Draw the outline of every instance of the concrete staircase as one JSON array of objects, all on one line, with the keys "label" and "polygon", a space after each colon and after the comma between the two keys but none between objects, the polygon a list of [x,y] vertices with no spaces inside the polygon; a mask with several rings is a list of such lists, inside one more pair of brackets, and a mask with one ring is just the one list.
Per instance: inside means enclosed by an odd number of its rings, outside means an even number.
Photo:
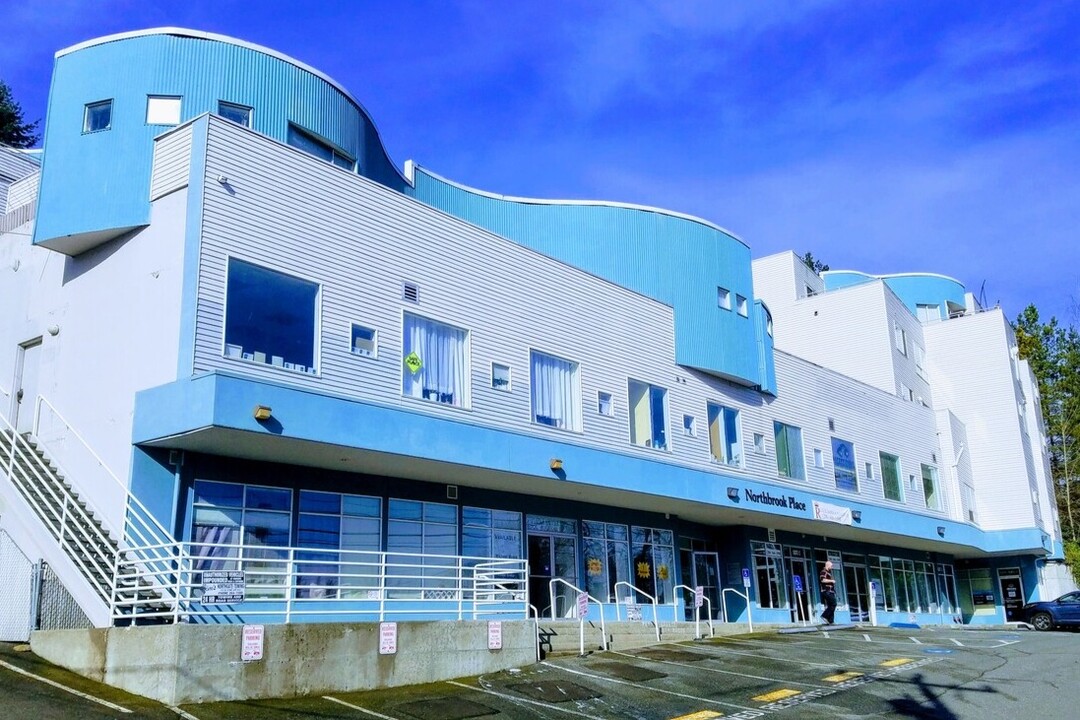
[{"label": "concrete staircase", "polygon": [[78,492],[31,434],[19,434],[9,427],[0,430],[0,475],[5,477],[33,511],[41,525],[66,555],[105,606],[112,606],[115,598],[118,607],[128,607],[124,600],[161,600],[161,596],[146,579],[136,579],[125,573],[113,580],[121,550],[117,539],[94,510]]},{"label": "concrete staircase", "polygon": [[[561,655],[576,655],[580,653],[580,628],[577,620],[547,620],[541,619],[539,623],[539,637],[542,656]],[[643,623],[639,621],[608,621],[606,625],[609,650],[623,650],[645,647],[658,644],[656,629],[652,623]],[[691,641],[695,639],[695,626],[693,622],[661,622],[659,643]],[[584,628],[585,653],[601,651],[603,647],[601,624],[597,621],[586,621]],[[749,632],[748,625],[714,621],[714,636],[744,634]],[[702,636],[706,638],[710,637],[708,624],[702,621],[700,628]],[[772,630],[779,626],[755,624],[755,630]]]}]

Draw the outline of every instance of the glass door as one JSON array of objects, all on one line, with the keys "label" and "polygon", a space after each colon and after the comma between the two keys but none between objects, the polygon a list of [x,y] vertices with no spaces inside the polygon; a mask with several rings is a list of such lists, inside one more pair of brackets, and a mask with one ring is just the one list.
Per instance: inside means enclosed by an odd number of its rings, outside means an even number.
[{"label": "glass door", "polygon": [[[701,617],[705,617],[711,606],[712,619],[718,619],[720,611],[720,595],[718,554],[714,552],[693,552],[693,578],[692,587],[702,586],[704,596],[709,602],[704,605],[701,612]],[[689,604],[690,609],[689,616],[693,618],[693,600]]]},{"label": "glass door", "polygon": [[810,593],[812,586],[811,579],[813,571],[808,548],[786,547],[785,572],[789,595],[792,599],[791,606],[791,622],[802,622],[811,620],[811,608]]},{"label": "glass door", "polygon": [[556,583],[552,597],[550,581],[557,578],[564,580],[571,585],[578,587],[576,521],[530,516],[526,520],[529,530],[527,538],[529,575],[529,601],[538,611],[541,617],[573,617],[576,610],[575,592],[562,583]]},{"label": "glass door", "polygon": [[1007,623],[1021,620],[1021,610],[1025,601],[1019,568],[1004,568],[998,571],[1000,593],[1003,600]]},{"label": "glass door", "polygon": [[846,596],[852,622],[869,622],[869,597],[867,569],[865,565],[845,563],[842,568],[845,582]]}]

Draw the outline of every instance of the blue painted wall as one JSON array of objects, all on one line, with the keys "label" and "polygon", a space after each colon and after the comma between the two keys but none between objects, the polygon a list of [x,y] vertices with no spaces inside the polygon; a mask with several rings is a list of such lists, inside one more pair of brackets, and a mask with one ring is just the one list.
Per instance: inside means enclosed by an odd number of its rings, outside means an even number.
[{"label": "blue painted wall", "polygon": [[[233,42],[163,34],[154,34],[104,42],[60,55],[55,63],[44,135],[45,153],[34,242],[70,253],[85,251],[88,240],[78,235],[145,225],[149,218],[149,183],[152,159],[152,139],[170,126],[146,125],[147,95],[182,96],[181,123],[217,109],[219,99],[253,108],[252,129],[284,142],[290,121],[318,134],[357,159],[360,173],[401,191],[407,183],[389,160],[369,117],[352,99],[326,80],[279,57]],[[113,101],[111,129],[83,134],[84,105],[104,100]]]},{"label": "blue painted wall", "polygon": [[961,307],[965,306],[965,287],[957,280],[939,275],[917,273],[882,276],[877,276],[855,271],[827,271],[821,274],[825,282],[826,290],[830,291],[879,280],[883,280],[893,293],[897,295],[913,314],[917,315],[917,305],[939,305],[941,319],[946,319],[948,315],[947,303],[952,303]]},{"label": "blue painted wall", "polygon": [[[416,167],[412,194],[419,200],[535,250],[674,307],[676,362],[752,385],[764,385],[756,345],[757,313],[742,317],[736,311],[736,293],[754,303],[750,249],[742,241],[705,222],[652,210],[601,204],[577,204],[515,200],[483,194],[448,182]],[[718,286],[731,291],[731,311],[718,307]]]}]

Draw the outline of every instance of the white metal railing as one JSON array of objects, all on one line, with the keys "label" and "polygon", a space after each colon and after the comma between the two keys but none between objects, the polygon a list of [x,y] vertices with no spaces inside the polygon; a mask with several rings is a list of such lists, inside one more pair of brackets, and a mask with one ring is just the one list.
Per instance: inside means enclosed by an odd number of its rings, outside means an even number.
[{"label": "white metal railing", "polygon": [[[679,584],[675,586],[673,590],[677,590],[682,589],[690,592],[695,600],[694,610],[695,612],[695,634],[697,639],[701,639],[700,625],[700,605],[696,603],[697,594],[697,590],[688,586]],[[715,633],[712,618],[713,613],[709,597],[703,593],[702,598],[703,602],[708,605],[708,611],[706,620],[710,630],[710,637],[714,637]],[[679,622],[679,611],[678,600],[673,598],[672,602],[675,622]]]},{"label": "white metal railing", "polygon": [[744,599],[746,605],[749,627],[749,632],[753,632],[751,604],[748,594],[745,594],[731,588],[724,588],[721,593],[722,602],[724,613],[725,622],[728,622],[727,618],[726,601],[726,594],[730,592]]},{"label": "white metal railing", "polygon": [[540,616],[539,611],[534,604],[529,603],[526,607],[526,614],[527,618],[531,616],[534,622],[534,633],[536,656],[537,663],[541,661],[541,646],[539,622]]},{"label": "white metal railing", "polygon": [[[602,649],[607,652],[608,646],[605,617],[604,603],[593,597],[583,590],[573,585],[564,579],[560,578],[554,578],[549,581],[549,596],[551,600],[551,614],[552,620],[556,619],[555,585],[561,584],[575,592],[575,614],[579,621],[580,653],[584,657],[584,623],[588,602],[599,605],[602,637]],[[580,608],[583,603],[585,607],[585,613],[580,612]],[[580,599],[585,598],[584,604]]]},{"label": "white metal railing", "polygon": [[[388,618],[407,618],[472,620],[499,617],[528,617],[526,560],[208,543],[171,543],[145,548],[141,559],[120,559],[117,576],[127,584],[117,589],[114,619],[161,618],[193,622],[217,622],[222,619],[259,618],[288,623],[313,616],[328,620],[382,621]],[[204,599],[206,574],[218,571],[241,573],[241,597]],[[176,598],[175,603],[162,601],[161,597]],[[158,558],[149,564],[144,557]]]},{"label": "white metal railing", "polygon": [[[623,585],[632,592],[624,597],[628,606],[634,593],[638,594],[650,600],[653,608],[653,623],[655,627],[657,643],[660,641],[660,629],[657,598],[625,581],[617,581],[614,587],[616,598],[618,598],[618,588]],[[619,609],[620,603],[616,602],[616,617],[621,620],[619,613]]]}]

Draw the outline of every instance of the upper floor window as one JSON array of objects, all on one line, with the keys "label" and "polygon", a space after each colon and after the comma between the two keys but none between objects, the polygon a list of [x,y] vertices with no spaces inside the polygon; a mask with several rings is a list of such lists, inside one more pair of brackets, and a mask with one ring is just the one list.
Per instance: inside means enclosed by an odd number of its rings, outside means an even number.
[{"label": "upper floor window", "polygon": [[83,132],[94,132],[111,129],[112,106],[113,102],[111,99],[105,101],[90,103],[85,106]]},{"label": "upper floor window", "polygon": [[742,450],[739,423],[739,411],[731,408],[724,407],[714,403],[708,403],[707,407],[709,430],[710,452],[711,456],[715,461],[729,465],[742,466]]},{"label": "upper floor window", "polygon": [[250,107],[224,101],[219,101],[218,106],[218,115],[243,126],[247,127],[251,127],[252,115],[252,108]]},{"label": "upper floor window", "polygon": [[918,319],[923,323],[942,319],[941,318],[940,313],[940,306],[937,304],[917,304],[916,307]]},{"label": "upper floor window", "polygon": [[922,464],[921,469],[925,503],[927,508],[934,509],[941,509],[941,499],[939,493],[937,474],[936,468],[930,465]]},{"label": "upper floor window", "polygon": [[901,487],[899,457],[881,451],[880,456],[881,470],[884,498],[896,501],[903,501],[902,486]]},{"label": "upper floor window", "polygon": [[375,329],[353,323],[351,333],[351,353],[367,357],[375,357],[377,348],[377,332]]},{"label": "upper floor window", "polygon": [[900,327],[898,323],[894,323],[894,337],[896,349],[903,355],[907,354],[906,332]]},{"label": "upper floor window", "polygon": [[631,443],[640,446],[668,450],[667,437],[667,392],[664,388],[633,380],[628,381],[628,405]]},{"label": "upper floor window", "polygon": [[853,443],[834,437],[831,440],[835,485],[837,489],[858,492],[858,483],[856,473],[856,464]]},{"label": "upper floor window", "polygon": [[353,170],[355,165],[354,160],[343,152],[326,142],[315,137],[309,133],[290,124],[287,133],[287,143],[321,159],[348,170]]},{"label": "upper floor window", "polygon": [[512,376],[510,366],[500,363],[492,363],[492,367],[491,382],[492,388],[506,392],[510,392]]},{"label": "upper floor window", "polygon": [[614,415],[614,402],[612,394],[599,390],[597,398],[597,410],[600,415],[608,416],[610,417]]},{"label": "upper floor window", "polygon": [[467,370],[467,331],[421,317],[406,313],[404,317],[403,348],[403,391],[405,395],[459,407],[466,406]]},{"label": "upper floor window", "polygon": [[317,284],[233,258],[228,261],[225,324],[225,356],[312,373],[316,372],[317,305],[319,288]]},{"label": "upper floor window", "polygon": [[531,355],[531,392],[533,421],[539,424],[574,431],[581,431],[581,406],[580,385],[578,379],[578,363],[533,351]]},{"label": "upper floor window", "polygon": [[722,287],[717,287],[717,298],[718,306],[726,310],[731,310],[732,305],[731,302],[731,293],[729,290]]},{"label": "upper floor window", "polygon": [[744,317],[748,317],[748,302],[746,297],[736,294],[736,307],[738,314]]},{"label": "upper floor window", "polygon": [[146,125],[176,125],[180,123],[181,113],[181,98],[177,96],[158,96],[150,95],[147,100]]},{"label": "upper floor window", "polygon": [[805,467],[803,456],[801,429],[797,427],[774,421],[774,430],[778,472],[783,477],[801,480],[805,480]]}]

